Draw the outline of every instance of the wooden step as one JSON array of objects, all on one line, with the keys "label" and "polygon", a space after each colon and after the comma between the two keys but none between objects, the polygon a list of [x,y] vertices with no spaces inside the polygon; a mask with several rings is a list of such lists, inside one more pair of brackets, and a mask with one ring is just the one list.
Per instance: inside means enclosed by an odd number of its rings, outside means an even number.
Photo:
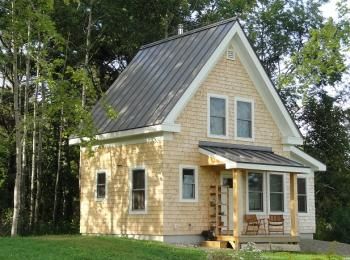
[{"label": "wooden step", "polygon": [[225,241],[203,241],[201,244],[202,247],[213,248],[227,248],[227,243],[229,242]]},{"label": "wooden step", "polygon": [[216,240],[221,241],[234,241],[234,237],[231,235],[218,235],[217,237],[216,235]]}]

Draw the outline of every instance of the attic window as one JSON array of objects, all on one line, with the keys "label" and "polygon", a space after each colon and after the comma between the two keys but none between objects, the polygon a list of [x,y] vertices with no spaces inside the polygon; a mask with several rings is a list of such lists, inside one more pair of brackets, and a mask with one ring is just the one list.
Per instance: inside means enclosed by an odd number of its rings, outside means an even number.
[{"label": "attic window", "polygon": [[226,58],[229,60],[235,60],[235,52],[233,48],[231,46],[229,49],[228,47],[226,54]]}]

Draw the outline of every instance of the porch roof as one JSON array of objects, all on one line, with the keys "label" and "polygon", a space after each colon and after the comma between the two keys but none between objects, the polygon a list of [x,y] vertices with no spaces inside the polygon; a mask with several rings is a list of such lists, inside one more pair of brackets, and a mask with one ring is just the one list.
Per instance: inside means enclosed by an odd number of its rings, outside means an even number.
[{"label": "porch roof", "polygon": [[304,165],[285,157],[275,154],[270,147],[266,147],[245,145],[227,144],[221,143],[200,141],[199,144],[199,152],[225,164],[226,169],[232,169],[237,168],[242,169],[261,170],[285,172],[310,173],[310,168]]}]

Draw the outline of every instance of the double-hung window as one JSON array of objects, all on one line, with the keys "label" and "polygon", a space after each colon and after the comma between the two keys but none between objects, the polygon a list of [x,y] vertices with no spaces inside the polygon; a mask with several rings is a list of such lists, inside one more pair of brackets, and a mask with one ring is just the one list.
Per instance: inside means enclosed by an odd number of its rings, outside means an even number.
[{"label": "double-hung window", "polygon": [[307,212],[307,200],[306,183],[306,179],[304,178],[298,178],[297,181],[298,202],[298,212],[305,213]]},{"label": "double-hung window", "polygon": [[275,212],[273,211],[282,212],[284,211],[284,186],[283,175],[279,174],[270,174],[269,177],[270,198],[270,211]]},{"label": "double-hung window", "polygon": [[183,201],[197,201],[198,197],[198,193],[197,174],[197,168],[194,166],[181,166],[180,169],[180,200]]},{"label": "double-hung window", "polygon": [[98,172],[96,178],[96,199],[101,200],[105,198],[106,196],[106,173],[104,172]]},{"label": "double-hung window", "polygon": [[263,174],[261,173],[249,173],[248,176],[248,183],[249,203],[249,211],[261,212],[264,211],[264,202],[263,204],[264,190],[263,192],[264,181]]},{"label": "double-hung window", "polygon": [[251,101],[245,100],[240,98],[236,98],[236,106],[235,104],[236,112],[236,130],[235,135],[237,139],[253,139],[253,106],[254,108],[253,101]]},{"label": "double-hung window", "polygon": [[131,189],[132,187],[131,196],[132,206],[131,210],[134,211],[145,211],[146,207],[146,177],[145,170],[143,169],[133,169],[132,172],[132,180]]},{"label": "double-hung window", "polygon": [[209,95],[209,112],[209,120],[208,131],[210,136],[219,137],[225,137],[227,134],[227,99],[225,96],[213,95]]}]

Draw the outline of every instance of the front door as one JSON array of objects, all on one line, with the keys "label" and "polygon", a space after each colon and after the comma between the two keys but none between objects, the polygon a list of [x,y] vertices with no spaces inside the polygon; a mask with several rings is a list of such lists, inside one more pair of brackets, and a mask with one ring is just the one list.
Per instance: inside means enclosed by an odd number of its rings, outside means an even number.
[{"label": "front door", "polygon": [[[233,187],[232,175],[229,173],[225,171],[221,172],[221,189],[222,191],[221,198],[223,206],[222,207],[222,216],[221,218],[224,226],[223,231],[231,231],[233,230]],[[228,226],[228,230],[226,229],[227,225]]]}]

